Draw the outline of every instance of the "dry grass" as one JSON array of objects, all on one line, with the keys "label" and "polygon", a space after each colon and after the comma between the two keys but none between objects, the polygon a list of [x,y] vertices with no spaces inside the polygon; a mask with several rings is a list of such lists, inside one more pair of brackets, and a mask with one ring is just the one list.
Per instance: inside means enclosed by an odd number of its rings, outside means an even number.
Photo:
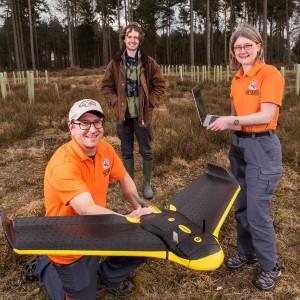
[{"label": "dry grass", "polygon": [[[283,144],[284,174],[273,200],[272,214],[278,239],[278,255],[283,268],[283,275],[274,290],[269,292],[261,292],[252,286],[253,277],[259,272],[258,266],[247,266],[234,273],[223,266],[211,272],[196,272],[167,261],[149,259],[146,264],[131,274],[136,287],[133,294],[122,299],[288,299],[300,299],[300,266],[299,253],[300,245],[299,232],[300,228],[299,177],[299,138],[298,127],[300,98],[296,97],[291,86],[293,82],[292,74],[288,74],[286,94],[279,122],[278,134]],[[11,88],[12,94],[2,108],[0,114],[0,207],[5,207],[10,218],[24,216],[43,215],[43,176],[45,167],[53,152],[63,143],[69,139],[66,124],[66,116],[71,103],[82,98],[93,98],[100,101],[107,116],[106,138],[119,152],[119,141],[116,137],[112,114],[101,97],[99,89],[101,78],[98,70],[75,70],[51,74],[49,87],[40,83],[36,92],[36,100],[34,105],[29,105],[23,87]],[[153,125],[153,143],[155,162],[153,185],[157,194],[151,202],[160,207],[166,207],[172,196],[205,171],[207,162],[213,162],[228,167],[229,163],[227,157],[229,142],[229,133],[218,133],[206,132],[199,124],[190,91],[194,83],[189,81],[177,82],[173,79],[168,84],[167,94],[155,115]],[[20,271],[28,256],[19,256],[11,251],[0,228],[0,299],[48,299],[45,290],[39,287],[38,283],[22,284],[20,280]],[[206,83],[201,85],[209,111],[220,114],[229,112],[229,84]],[[231,212],[220,232],[220,241],[226,256],[235,252],[235,221]],[[129,208],[124,202],[117,184],[111,184],[109,194],[109,207],[126,213]],[[141,191],[142,179],[141,158],[136,154],[136,184]],[[105,291],[98,291],[98,299],[117,299]],[[53,87],[56,82],[58,87],[58,94]]]}]

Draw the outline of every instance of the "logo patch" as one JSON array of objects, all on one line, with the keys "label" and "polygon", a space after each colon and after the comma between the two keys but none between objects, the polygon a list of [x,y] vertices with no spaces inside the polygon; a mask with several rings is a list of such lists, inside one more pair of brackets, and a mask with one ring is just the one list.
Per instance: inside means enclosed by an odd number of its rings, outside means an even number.
[{"label": "logo patch", "polygon": [[103,170],[104,168],[103,172],[104,176],[105,176],[109,175],[110,171],[110,167],[109,160],[107,159],[103,159]]},{"label": "logo patch", "polygon": [[256,90],[256,82],[254,82],[249,85],[249,90]]},{"label": "logo patch", "polygon": [[82,102],[81,102],[79,106],[80,107],[85,107],[96,106],[96,105],[95,101],[91,100],[86,100]]},{"label": "logo patch", "polygon": [[259,96],[259,90],[257,90],[257,84],[256,82],[252,82],[249,86],[245,93],[245,95],[254,96]]},{"label": "logo patch", "polygon": [[109,161],[108,159],[104,159],[103,162],[103,168],[106,169],[110,168]]}]

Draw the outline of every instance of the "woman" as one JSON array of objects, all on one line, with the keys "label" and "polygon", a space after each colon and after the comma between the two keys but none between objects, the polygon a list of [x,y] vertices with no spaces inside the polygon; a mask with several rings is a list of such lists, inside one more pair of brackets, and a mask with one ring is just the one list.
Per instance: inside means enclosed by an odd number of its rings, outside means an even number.
[{"label": "woman", "polygon": [[277,259],[276,246],[276,238],[272,220],[270,216],[270,208],[273,193],[282,174],[282,159],[281,146],[275,132],[284,88],[284,81],[278,70],[274,67],[264,63],[263,42],[259,32],[252,26],[248,24],[243,24],[232,34],[230,42],[230,64],[232,68],[240,68],[231,83],[231,99],[232,115],[221,117],[207,127],[208,130],[219,131],[232,128],[237,125],[240,130],[233,133],[229,155],[232,171],[241,186],[241,191],[235,202],[235,216],[237,223],[237,247],[238,253],[234,256],[226,259],[225,264],[232,269],[237,269],[245,264],[260,263],[261,271],[253,283],[258,289],[268,290],[274,287],[277,279],[282,273]]}]

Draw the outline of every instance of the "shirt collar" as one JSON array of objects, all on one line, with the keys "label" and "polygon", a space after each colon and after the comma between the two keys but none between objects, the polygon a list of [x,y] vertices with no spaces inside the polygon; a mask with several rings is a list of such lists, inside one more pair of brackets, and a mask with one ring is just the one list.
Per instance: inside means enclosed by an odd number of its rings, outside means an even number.
[{"label": "shirt collar", "polygon": [[[255,75],[255,74],[266,64],[260,61],[257,61],[251,68],[247,74],[245,76],[247,76],[251,77]],[[238,78],[239,78],[243,77],[244,75],[243,68],[240,68],[237,73],[235,77]]]},{"label": "shirt collar", "polygon": [[[75,138],[72,135],[72,138],[70,142],[70,146],[72,150],[75,155],[79,156],[79,158],[83,161],[89,159],[91,159],[84,151],[77,142]],[[104,151],[103,144],[104,140],[103,142],[102,138],[97,146],[96,150],[95,157],[98,155],[102,155],[100,154]]]},{"label": "shirt collar", "polygon": [[89,157],[87,155],[77,142],[75,138],[72,135],[72,138],[70,142],[70,146],[73,151],[73,153],[80,157],[81,160],[83,161],[89,159]]}]

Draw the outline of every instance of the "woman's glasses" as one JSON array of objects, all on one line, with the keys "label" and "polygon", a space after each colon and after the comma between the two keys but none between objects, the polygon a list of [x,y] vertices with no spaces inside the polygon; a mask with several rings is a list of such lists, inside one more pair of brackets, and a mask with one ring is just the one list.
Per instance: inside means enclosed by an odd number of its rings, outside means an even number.
[{"label": "woman's glasses", "polygon": [[239,52],[242,51],[243,48],[246,52],[247,51],[251,50],[254,45],[252,44],[246,44],[242,46],[239,46],[241,45],[235,46],[233,48],[235,52]]}]

